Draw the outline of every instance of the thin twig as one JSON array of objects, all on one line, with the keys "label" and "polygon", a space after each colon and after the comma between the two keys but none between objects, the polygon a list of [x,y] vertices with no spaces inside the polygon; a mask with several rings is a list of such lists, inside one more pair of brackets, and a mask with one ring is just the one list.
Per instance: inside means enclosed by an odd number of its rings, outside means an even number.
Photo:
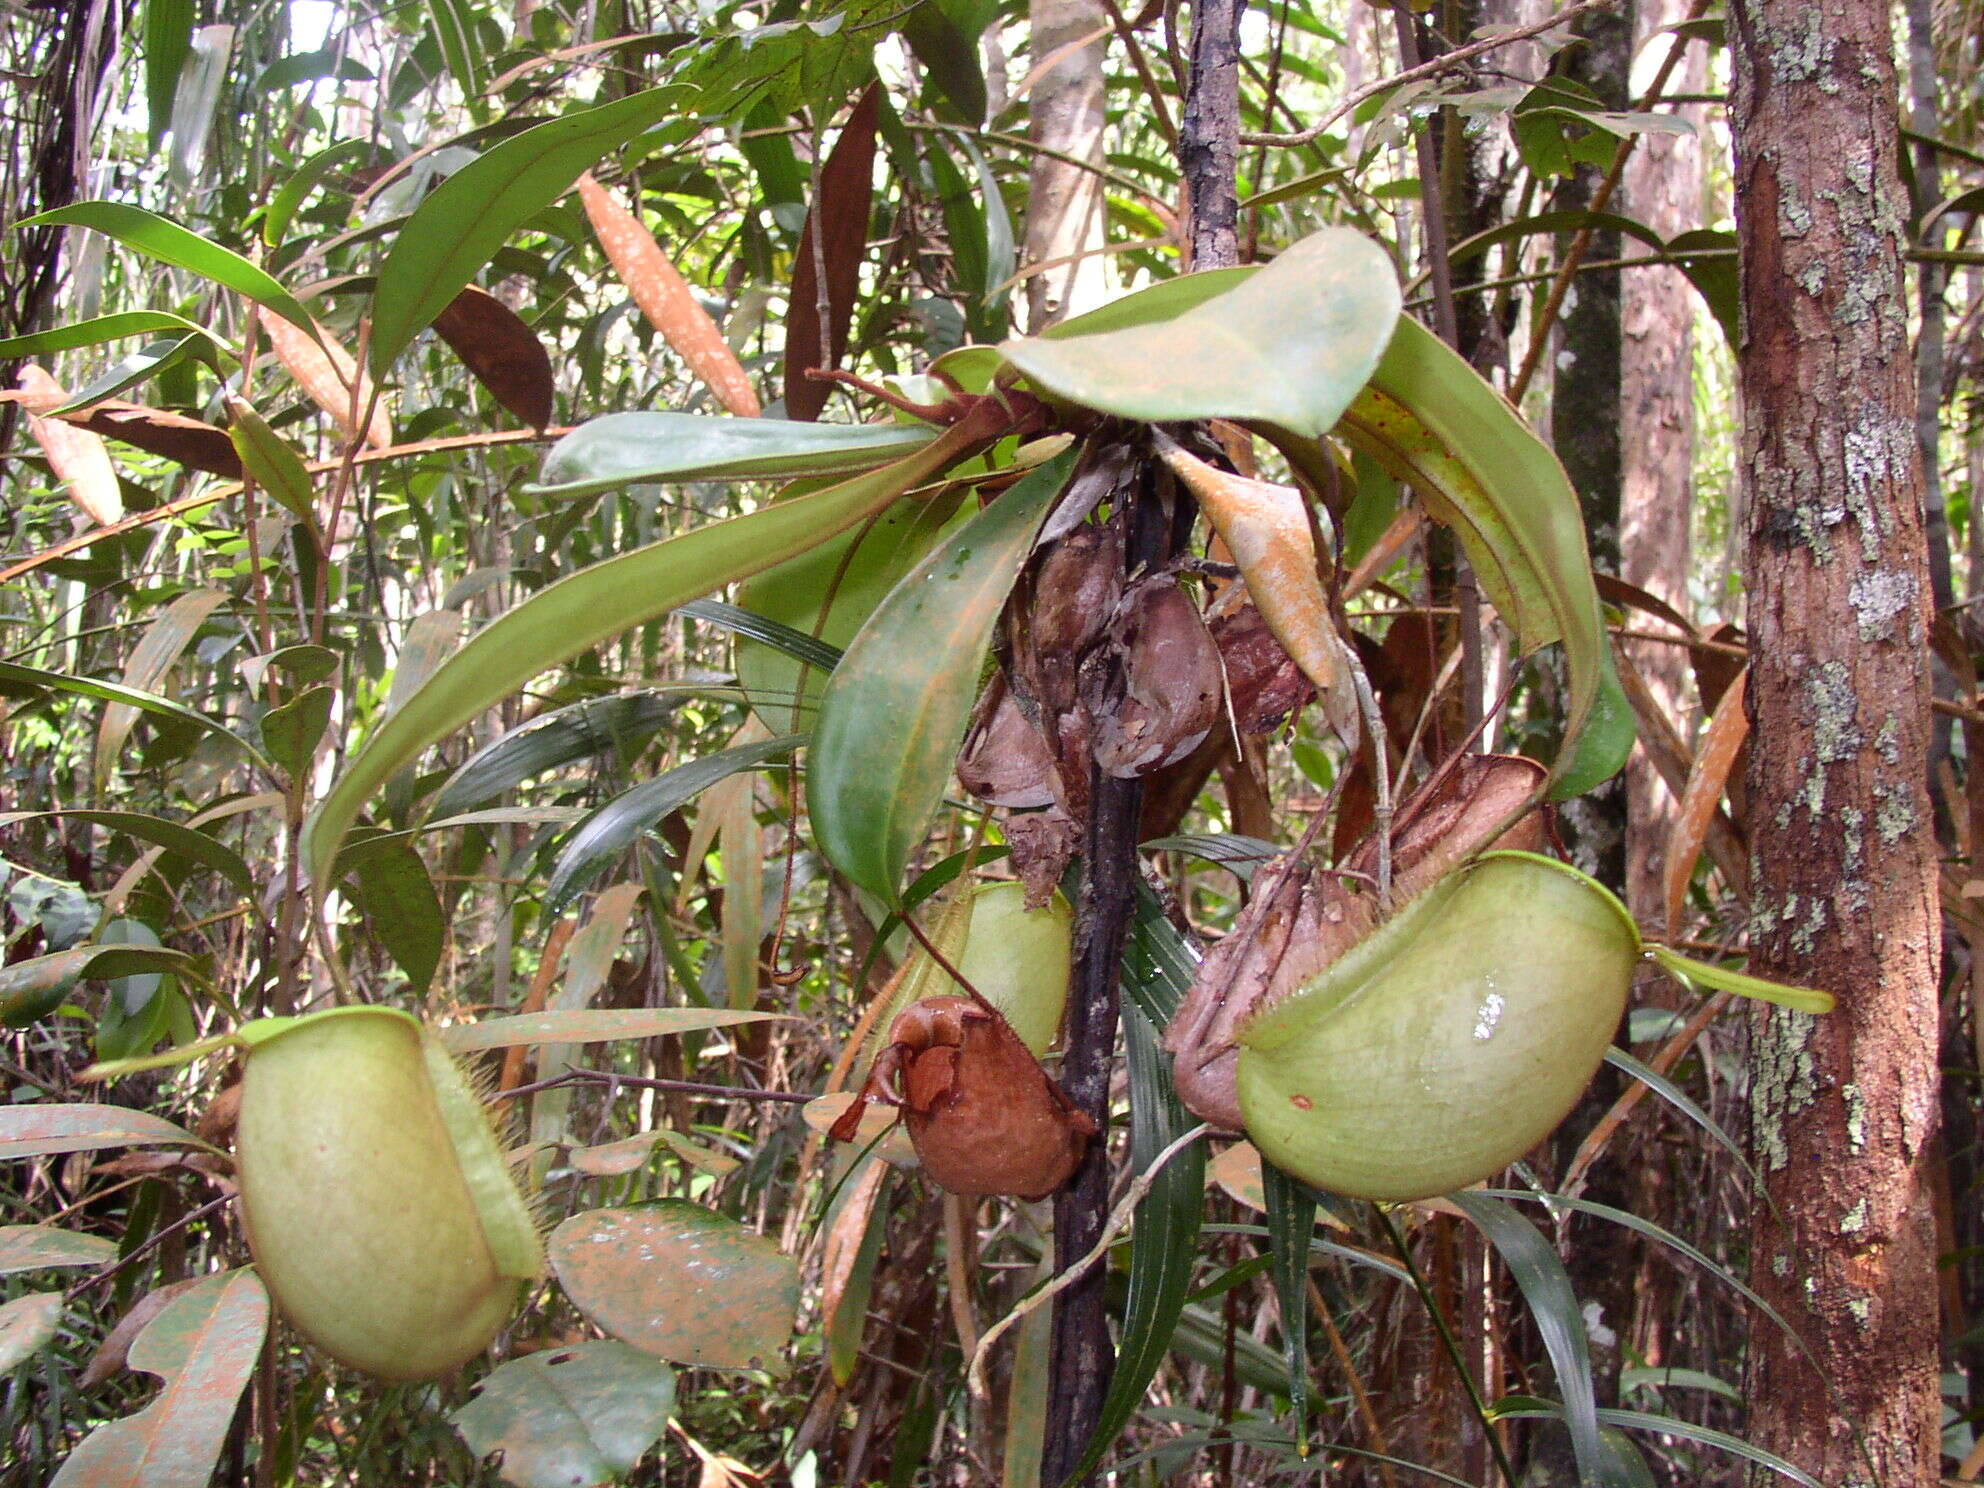
[{"label": "thin twig", "polygon": [[1589,12],[1610,8],[1617,0],[1584,0],[1543,21],[1461,46],[1439,57],[1374,82],[1351,93],[1317,124],[1295,134],[1242,134],[1242,144],[1295,147],[1309,144],[1368,99],[1410,83],[1443,74],[1481,55],[1563,26]]}]

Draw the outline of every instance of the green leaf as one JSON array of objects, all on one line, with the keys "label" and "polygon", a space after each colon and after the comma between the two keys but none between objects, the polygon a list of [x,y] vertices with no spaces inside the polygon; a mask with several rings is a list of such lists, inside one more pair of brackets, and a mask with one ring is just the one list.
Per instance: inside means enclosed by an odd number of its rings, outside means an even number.
[{"label": "green leaf", "polygon": [[1294,1440],[1306,1456],[1310,1384],[1307,1352],[1309,1247],[1315,1229],[1316,1199],[1313,1189],[1264,1160],[1262,1172],[1274,1283],[1283,1338]]},{"label": "green leaf", "polygon": [[[1078,1481],[1093,1469],[1140,1408],[1148,1385],[1171,1350],[1189,1295],[1204,1208],[1205,1144],[1199,1141],[1172,1158],[1136,1211],[1131,1240],[1127,1293],[1115,1369],[1098,1417],[1097,1428],[1070,1480]],[[1141,889],[1123,962],[1122,981],[1130,1000],[1122,1011],[1128,1055],[1132,1121],[1132,1161],[1140,1170],[1196,1123],[1176,1097],[1171,1077],[1171,1058],[1162,1050],[1158,1032],[1188,988],[1195,968],[1192,954],[1153,896]]]},{"label": "green leaf", "polygon": [[243,1269],[212,1275],[173,1299],[133,1340],[128,1356],[130,1367],[161,1376],[165,1384],[149,1406],[135,1414],[100,1426],[70,1453],[52,1480],[49,1488],[207,1488],[233,1420],[237,1402],[258,1361],[268,1322],[269,1299],[254,1271]]},{"label": "green leaf", "polygon": [[153,335],[161,331],[204,336],[219,350],[207,329],[181,316],[164,311],[140,310],[105,315],[67,326],[0,340],[0,358],[8,359],[57,353],[137,335]]},{"label": "green leaf", "polygon": [[371,140],[364,138],[347,138],[320,150],[284,175],[262,218],[261,235],[265,244],[273,248],[281,244],[298,209],[313,190],[333,171],[371,158],[375,148]]},{"label": "green leaf", "polygon": [[821,492],[689,532],[611,559],[558,581],[487,625],[442,664],[425,685],[367,737],[306,827],[306,858],[313,882],[322,883],[345,832],[372,794],[426,748],[545,671],[632,627],[650,621],[710,591],[789,558],[870,516],[971,448],[971,440],[946,437],[891,466],[858,476]]},{"label": "green leaf", "polygon": [[1687,956],[1664,945],[1649,944],[1647,950],[1664,969],[1686,984],[1701,985],[1815,1015],[1823,1015],[1833,1011],[1836,1002],[1832,995],[1821,990],[1781,983]]},{"label": "green leaf", "polygon": [[572,1303],[596,1325],[647,1353],[682,1364],[784,1371],[783,1349],[792,1330],[799,1299],[799,1267],[769,1240],[723,1215],[684,1201],[668,1199],[629,1208],[593,1210],[573,1216],[555,1229],[546,1243],[549,1262]]},{"label": "green leaf", "polygon": [[479,749],[452,774],[430,808],[436,818],[474,810],[537,775],[568,763],[619,749],[631,756],[654,735],[682,703],[682,694],[671,690],[651,690],[587,700],[545,713]]},{"label": "green leaf", "polygon": [[674,1409],[676,1384],[672,1368],[625,1344],[607,1339],[529,1355],[504,1363],[482,1380],[476,1398],[448,1415],[478,1459],[497,1455],[500,1476],[518,1488],[594,1488],[628,1474],[663,1437]]},{"label": "green leaf", "polygon": [[28,1293],[0,1305],[0,1376],[10,1372],[42,1349],[54,1338],[59,1327],[64,1307],[64,1298],[61,1292]]},{"label": "green leaf", "polygon": [[1411,319],[1402,317],[1377,371],[1342,419],[1339,435],[1415,488],[1433,516],[1456,531],[1486,592],[1527,653],[1555,639],[1563,642],[1570,692],[1561,751],[1553,766],[1551,795],[1558,800],[1590,789],[1621,769],[1634,737],[1631,713],[1617,679],[1591,573],[1578,500],[1554,454],[1527,428],[1507,402],[1452,350]]},{"label": "green leaf", "polygon": [[318,328],[309,313],[277,280],[247,260],[168,219],[134,205],[100,200],[71,204],[16,221],[16,229],[41,225],[79,226],[100,232],[162,263],[187,270],[232,289],[316,337]]},{"label": "green leaf", "polygon": [[1324,437],[1372,374],[1399,318],[1400,292],[1391,261],[1374,242],[1348,229],[1330,228],[1299,241],[1266,267],[1170,320],[1111,331],[1007,341],[1000,349],[1005,358],[1045,392],[1097,411],[1153,423],[1222,417],[1264,424],[1309,441]]},{"label": "green leaf", "polygon": [[124,705],[178,720],[224,740],[246,751],[257,762],[266,766],[270,763],[254,746],[231,732],[222,724],[173,701],[148,692],[101,680],[45,671],[0,660],[0,684],[10,684],[17,687],[46,688]]},{"label": "green leaf", "polygon": [[777,733],[805,729],[844,647],[853,639],[885,596],[928,553],[950,527],[960,508],[960,492],[950,491],[919,503],[901,503],[868,522],[783,564],[756,575],[738,589],[739,606],[798,633],[833,653],[835,659],[822,667],[816,658],[801,660],[764,644],[740,643],[734,652],[737,675],[765,726]]},{"label": "green leaf", "polygon": [[117,1243],[103,1237],[83,1234],[43,1225],[8,1225],[0,1228],[0,1275],[45,1269],[85,1266],[99,1267],[118,1258]]},{"label": "green leaf", "polygon": [[1615,1046],[1606,1050],[1605,1061],[1647,1086],[1704,1131],[1730,1154],[1742,1168],[1757,1192],[1764,1192],[1761,1178],[1747,1159],[1741,1145],[1737,1142],[1677,1085],[1647,1065]]},{"label": "green leaf", "polygon": [[190,52],[197,7],[194,0],[144,0],[143,17],[145,80],[149,143],[156,151],[167,131],[181,71]]},{"label": "green leaf", "polygon": [[902,21],[902,37],[936,90],[952,107],[961,121],[976,128],[985,122],[988,98],[985,78],[978,62],[979,38],[997,16],[998,6],[978,0],[924,0],[909,11]]},{"label": "green leaf", "polygon": [[425,862],[407,837],[394,836],[383,840],[356,840],[347,848],[342,865],[348,867],[346,883],[355,904],[369,921],[374,935],[407,977],[413,992],[425,994],[444,951],[448,923]]},{"label": "green leaf", "polygon": [[205,833],[161,818],[134,812],[86,810],[56,810],[52,811],[0,813],[0,826],[38,818],[60,818],[83,822],[166,848],[218,873],[247,898],[255,897],[254,881],[242,856]]},{"label": "green leaf", "polygon": [[50,413],[49,417],[59,417],[78,412],[115,397],[189,359],[213,363],[218,359],[214,344],[204,331],[185,331],[173,337],[148,342],[120,360]]},{"label": "green leaf", "polygon": [[737,745],[680,765],[606,802],[579,825],[564,844],[545,891],[546,913],[556,913],[605,866],[620,856],[661,819],[719,781],[787,753],[803,741],[803,736],[792,735]]},{"label": "green leaf", "polygon": [[525,489],[553,497],[574,497],[641,483],[693,480],[789,479],[803,476],[845,474],[871,469],[930,443],[935,433],[923,425],[852,425],[705,416],[667,412],[616,413],[587,421],[561,439],[546,456],[541,482]]},{"label": "green leaf", "polygon": [[1607,1456],[1601,1442],[1585,1322],[1575,1290],[1554,1248],[1530,1222],[1501,1202],[1465,1190],[1448,1196],[1498,1250],[1527,1301],[1533,1322],[1549,1356],[1566,1403],[1565,1414],[1581,1479],[1593,1485],[1618,1483],[1618,1478],[1607,1470]]},{"label": "green leaf", "polygon": [[681,1007],[671,1008],[570,1009],[487,1019],[470,1024],[454,1024],[441,1031],[442,1041],[456,1054],[526,1045],[606,1042],[649,1038],[786,1018],[784,1014],[743,1010]]},{"label": "green leaf", "polygon": [[374,376],[383,380],[400,353],[444,310],[517,229],[567,192],[582,172],[676,110],[683,98],[680,88],[651,89],[538,124],[495,145],[446,180],[408,217],[378,270],[369,361]]},{"label": "green leaf", "polygon": [[[1608,1425],[1672,1436],[1710,1446],[1762,1466],[1806,1488],[1825,1488],[1822,1484],[1789,1461],[1732,1435],[1666,1416],[1609,1408],[1597,1411],[1598,1419]],[[1564,1407],[1556,1402],[1525,1397],[1511,1397],[1492,1406],[1490,1411],[1497,1419],[1564,1419]]]},{"label": "green leaf", "polygon": [[[842,652],[840,647],[749,609],[716,600],[698,600],[682,607],[677,613],[683,617],[703,621],[769,648],[824,673],[838,665]],[[783,571],[788,565],[781,565],[775,572]],[[843,539],[837,539],[830,546],[838,545]]]},{"label": "green leaf", "polygon": [[1076,451],[1070,449],[1037,468],[949,537],[891,590],[855,637],[823,691],[806,777],[808,811],[820,849],[848,878],[893,904],[909,852],[941,796],[966,724],[997,618],[1044,519],[1075,467]]},{"label": "green leaf", "polygon": [[433,31],[449,72],[472,108],[479,104],[482,87],[483,59],[478,45],[472,17],[464,8],[460,0],[426,0]]},{"label": "green leaf", "polygon": [[314,535],[319,531],[315,507],[314,482],[303,460],[290,443],[275,432],[246,399],[229,396],[230,423],[229,438],[240,457],[244,470],[259,488]]},{"label": "green leaf", "polygon": [[335,693],[335,688],[320,685],[309,689],[264,714],[260,724],[264,747],[268,756],[294,778],[299,778],[308,772],[316,750],[329,724]]}]

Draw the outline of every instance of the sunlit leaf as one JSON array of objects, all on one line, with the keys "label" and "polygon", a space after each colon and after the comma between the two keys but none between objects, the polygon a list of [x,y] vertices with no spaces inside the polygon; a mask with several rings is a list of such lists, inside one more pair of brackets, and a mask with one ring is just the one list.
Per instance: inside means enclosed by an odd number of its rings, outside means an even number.
[{"label": "sunlit leaf", "polygon": [[277,280],[247,260],[168,219],[132,204],[100,200],[77,203],[18,220],[13,225],[17,230],[35,226],[78,226],[100,232],[162,263],[185,269],[231,289],[314,335],[316,325],[309,313]]},{"label": "sunlit leaf", "polygon": [[793,556],[874,513],[972,447],[969,435],[936,440],[906,459],[808,496],[698,529],[602,562],[556,582],[484,627],[448,659],[420,690],[367,737],[306,827],[306,859],[314,882],[322,885],[344,835],[366,800],[426,747],[480,714],[536,676],[608,638],[666,613],[693,599]]},{"label": "sunlit leaf", "polygon": [[520,1045],[598,1042],[639,1039],[784,1018],[783,1013],[701,1008],[623,1008],[619,1009],[577,1009],[516,1015],[454,1025],[441,1030],[441,1039],[456,1054]]},{"label": "sunlit leaf", "polygon": [[850,879],[887,900],[895,900],[909,852],[939,800],[965,728],[994,626],[1041,523],[1072,471],[1076,456],[1070,449],[1029,474],[936,548],[889,592],[851,643],[823,692],[806,777],[809,814],[820,849]]},{"label": "sunlit leaf", "polygon": [[448,1416],[479,1459],[496,1455],[499,1475],[518,1488],[593,1488],[629,1473],[664,1436],[675,1402],[674,1370],[645,1353],[617,1341],[603,1340],[525,1356],[501,1365],[483,1380],[474,1399]]},{"label": "sunlit leaf", "polygon": [[799,1299],[799,1267],[770,1240],[720,1214],[681,1200],[663,1200],[633,1208],[593,1210],[573,1216],[553,1231],[546,1246],[551,1264],[571,1301],[597,1326],[647,1353],[679,1363],[783,1372],[782,1350],[791,1332]]},{"label": "sunlit leaf", "polygon": [[573,111],[505,139],[444,180],[406,220],[378,271],[369,359],[372,375],[382,378],[414,337],[440,315],[515,230],[569,190],[582,172],[674,111],[685,99],[680,89],[664,86]]},{"label": "sunlit leaf", "polygon": [[1166,321],[1114,330],[1007,341],[1000,352],[1039,388],[1086,408],[1155,423],[1222,417],[1261,423],[1311,441],[1325,435],[1372,374],[1397,322],[1401,296],[1391,261],[1375,243],[1350,229],[1328,229],[1297,242],[1270,264],[1218,295]]},{"label": "sunlit leaf", "polygon": [[571,497],[642,483],[684,480],[784,479],[870,470],[931,442],[935,431],[919,425],[852,425],[767,419],[746,419],[665,412],[617,413],[587,421],[560,440],[546,457],[540,482],[529,489],[543,495]]}]

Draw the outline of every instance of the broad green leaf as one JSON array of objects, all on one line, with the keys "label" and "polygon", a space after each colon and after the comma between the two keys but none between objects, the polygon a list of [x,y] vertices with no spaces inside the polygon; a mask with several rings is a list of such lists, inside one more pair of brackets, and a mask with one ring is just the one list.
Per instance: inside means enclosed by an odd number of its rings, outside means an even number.
[{"label": "broad green leaf", "polygon": [[[1820,1482],[1792,1463],[1764,1449],[1729,1434],[1667,1416],[1608,1408],[1597,1411],[1598,1418],[1605,1425],[1652,1432],[1710,1446],[1761,1466],[1805,1488],[1825,1488]],[[1564,1407],[1557,1402],[1523,1397],[1510,1397],[1489,1407],[1496,1419],[1565,1419]]]},{"label": "broad green leaf", "polygon": [[125,705],[184,722],[237,746],[266,767],[269,763],[256,748],[217,721],[173,701],[145,691],[102,680],[40,670],[10,662],[0,661],[0,684],[36,689],[45,688]]},{"label": "broad green leaf", "polygon": [[217,1274],[176,1297],[136,1336],[128,1355],[130,1367],[162,1376],[164,1386],[146,1409],[97,1428],[70,1453],[52,1480],[49,1488],[207,1488],[234,1417],[238,1398],[254,1371],[267,1328],[270,1301],[252,1269]]},{"label": "broad green leaf", "polygon": [[602,1042],[648,1038],[778,1019],[788,1015],[765,1012],[702,1008],[639,1008],[631,1009],[575,1009],[487,1019],[471,1024],[456,1024],[440,1031],[441,1039],[451,1051],[460,1054],[521,1045]]},{"label": "broad green leaf", "polygon": [[260,729],[266,754],[293,778],[301,778],[309,772],[316,751],[329,724],[335,696],[335,688],[319,685],[308,689],[265,713],[260,721]]},{"label": "broad green leaf", "polygon": [[59,1328],[65,1300],[61,1291],[27,1294],[0,1305],[0,1376],[10,1372],[51,1342]]},{"label": "broad green leaf", "polygon": [[823,691],[806,776],[808,810],[818,844],[830,861],[856,883],[893,904],[912,847],[940,799],[968,718],[996,621],[1040,526],[1075,466],[1076,451],[1067,449],[1014,485],[936,548],[890,591],[855,637]]},{"label": "broad green leaf", "polygon": [[[1163,280],[1094,309],[1058,322],[1042,334],[1049,340],[1063,340],[1173,321],[1213,299],[1231,292],[1259,272],[1258,265],[1200,271]],[[990,348],[967,348],[951,355],[955,357]],[[945,360],[936,365],[945,368]]]},{"label": "broad green leaf", "polygon": [[420,691],[372,731],[306,826],[306,858],[312,881],[322,885],[345,832],[368,798],[421,751],[526,684],[531,678],[628,629],[652,620],[712,590],[786,560],[881,510],[905,492],[974,448],[972,436],[942,437],[898,463],[853,478],[821,492],[703,527],[595,565],[556,582],[484,627],[447,660]]},{"label": "broad green leaf", "polygon": [[47,355],[138,335],[154,335],[160,332],[201,335],[212,341],[211,332],[184,317],[165,311],[141,310],[109,314],[67,326],[0,340],[0,359]]},{"label": "broad green leaf", "polygon": [[253,898],[256,886],[246,864],[237,852],[205,833],[165,819],[134,812],[85,810],[59,810],[40,812],[0,812],[0,825],[11,825],[34,818],[60,818],[83,822],[168,849],[216,872],[245,897]]},{"label": "broad green leaf", "polygon": [[101,1266],[117,1258],[118,1246],[113,1240],[42,1225],[8,1225],[0,1228],[0,1275],[50,1268]]},{"label": "broad green leaf", "polygon": [[998,7],[983,0],[926,0],[909,11],[902,23],[902,38],[935,87],[963,122],[976,128],[985,122],[988,89],[978,61],[979,38],[997,17]]},{"label": "broad green leaf", "polygon": [[1684,983],[1697,984],[1816,1015],[1830,1014],[1836,1004],[1833,996],[1821,990],[1781,983],[1687,956],[1664,945],[1649,944],[1647,950],[1662,967]]},{"label": "broad green leaf", "polygon": [[313,480],[300,455],[289,442],[271,428],[249,402],[237,396],[229,396],[230,439],[240,457],[244,470],[259,488],[314,535],[319,532]]},{"label": "broad green leaf", "polygon": [[804,476],[842,474],[872,469],[931,442],[935,432],[918,425],[855,425],[707,416],[667,412],[617,413],[590,420],[563,437],[546,456],[541,481],[527,489],[542,496],[573,497],[641,483],[692,480],[789,479]]},{"label": "broad green leaf", "polygon": [[681,90],[667,87],[647,90],[533,126],[497,144],[441,183],[405,221],[377,273],[369,363],[374,376],[383,379],[399,355],[455,298],[519,227],[562,196],[585,170],[676,110],[682,101]]},{"label": "broad green leaf", "polygon": [[600,1328],[649,1354],[683,1364],[784,1372],[783,1350],[793,1327],[799,1299],[799,1269],[771,1240],[716,1212],[671,1198],[629,1208],[595,1210],[572,1216],[553,1231],[546,1244],[549,1262],[573,1304]]},{"label": "broad green leaf", "polygon": [[789,752],[802,741],[798,735],[737,745],[680,765],[606,802],[577,827],[562,847],[544,894],[548,913],[556,913],[602,869],[622,854],[661,819],[719,781]]},{"label": "broad green leaf", "polygon": [[[1147,1387],[1171,1350],[1191,1286],[1204,1208],[1205,1144],[1201,1140],[1173,1157],[1136,1211],[1130,1244],[1129,1284],[1116,1363],[1095,1431],[1070,1479],[1078,1480],[1095,1466],[1141,1407]],[[1196,1123],[1175,1096],[1170,1058],[1161,1048],[1159,1034],[1192,980],[1196,959],[1153,896],[1141,891],[1123,961],[1122,984],[1130,999],[1122,1011],[1129,1059],[1133,1164],[1141,1170]]]},{"label": "broad green leaf", "polygon": [[436,817],[452,816],[479,807],[537,775],[574,761],[597,756],[618,748],[633,753],[646,743],[682,703],[683,694],[673,690],[650,690],[593,699],[550,711],[504,735],[477,751],[454,772],[435,799],[431,810]]},{"label": "broad green leaf", "polygon": [[603,1340],[524,1356],[501,1365],[481,1381],[476,1398],[448,1415],[478,1459],[496,1456],[500,1477],[519,1488],[595,1488],[629,1473],[664,1436],[675,1402],[675,1374],[668,1366],[622,1342]]},{"label": "broad green leaf", "polygon": [[0,1160],[123,1146],[169,1144],[199,1145],[191,1133],[160,1117],[120,1107],[79,1103],[31,1103],[0,1106]]},{"label": "broad green leaf", "polygon": [[413,992],[424,995],[440,962],[446,942],[448,923],[426,864],[408,838],[396,836],[386,840],[353,841],[340,864],[347,869],[345,885],[358,909],[365,915],[377,940],[406,975]]},{"label": "broad green leaf", "polygon": [[316,337],[316,324],[306,309],[277,280],[247,260],[168,219],[134,205],[100,200],[71,204],[16,221],[16,229],[42,225],[78,226],[100,232],[162,263],[187,270],[232,289]]},{"label": "broad green leaf", "polygon": [[1435,518],[1456,531],[1489,598],[1517,634],[1518,647],[1525,654],[1555,639],[1563,643],[1570,690],[1561,751],[1553,767],[1551,796],[1560,799],[1590,789],[1619,770],[1634,739],[1631,715],[1617,680],[1593,581],[1577,497],[1555,456],[1524,424],[1505,400],[1435,335],[1403,317],[1369,384],[1346,412],[1337,433],[1415,489]]},{"label": "broad green leaf", "polygon": [[1304,440],[1324,437],[1372,374],[1398,320],[1401,296],[1391,261],[1375,243],[1350,229],[1332,228],[1299,241],[1267,266],[1169,321],[1101,332],[1003,342],[1000,352],[1038,388],[1086,408],[1152,423],[1222,417],[1268,425]]},{"label": "broad green leaf", "polygon": [[[738,588],[738,606],[843,651],[881,601],[944,534],[959,508],[959,493],[952,491],[917,504],[901,503],[872,520],[792,560],[757,575]],[[735,670],[760,719],[774,732],[795,732],[807,727],[833,665],[808,664],[769,646],[742,639],[735,648]]]},{"label": "broad green leaf", "polygon": [[1554,1248],[1531,1223],[1507,1205],[1472,1192],[1459,1192],[1449,1196],[1498,1251],[1527,1301],[1532,1320],[1550,1358],[1565,1402],[1565,1414],[1581,1479],[1593,1485],[1618,1484],[1618,1478],[1607,1470],[1607,1455],[1602,1447],[1586,1327],[1579,1299]]}]

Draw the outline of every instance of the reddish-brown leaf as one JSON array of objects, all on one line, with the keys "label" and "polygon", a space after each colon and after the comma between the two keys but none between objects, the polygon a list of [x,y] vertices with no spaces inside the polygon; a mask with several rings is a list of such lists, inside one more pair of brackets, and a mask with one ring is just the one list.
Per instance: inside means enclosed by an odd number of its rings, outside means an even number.
[{"label": "reddish-brown leaf", "polygon": [[106,400],[60,418],[63,423],[98,436],[111,438],[184,465],[235,481],[243,477],[241,460],[226,430],[191,417],[122,400]]},{"label": "reddish-brown leaf", "polygon": [[1663,871],[1665,927],[1669,935],[1678,934],[1689,883],[1749,729],[1749,718],[1744,705],[1746,673],[1740,672],[1724,690],[1704,732],[1695,762],[1677,808],[1676,821],[1667,843]]},{"label": "reddish-brown leaf", "polygon": [[[801,234],[789,303],[785,374],[785,410],[789,420],[816,420],[825,405],[830,385],[805,376],[811,368],[837,368],[847,347],[872,205],[872,176],[879,108],[879,85],[871,84],[855,105],[835,145],[821,167],[818,193]],[[819,268],[824,265],[827,324],[822,326]]]},{"label": "reddish-brown leaf", "polygon": [[553,414],[554,378],[549,354],[531,329],[509,306],[480,288],[468,286],[435,318],[433,329],[501,406],[525,423],[540,430],[548,426]]},{"label": "reddish-brown leaf", "polygon": [[42,448],[52,470],[63,483],[72,502],[99,526],[114,523],[123,516],[121,489],[101,437],[43,415],[67,401],[68,394],[42,367],[28,363],[19,373],[20,394],[9,400],[21,402],[27,411],[30,434]]},{"label": "reddish-brown leaf", "polygon": [[686,281],[639,218],[589,175],[581,175],[577,186],[589,221],[615,271],[648,321],[731,414],[756,418],[762,410],[749,377]]}]

